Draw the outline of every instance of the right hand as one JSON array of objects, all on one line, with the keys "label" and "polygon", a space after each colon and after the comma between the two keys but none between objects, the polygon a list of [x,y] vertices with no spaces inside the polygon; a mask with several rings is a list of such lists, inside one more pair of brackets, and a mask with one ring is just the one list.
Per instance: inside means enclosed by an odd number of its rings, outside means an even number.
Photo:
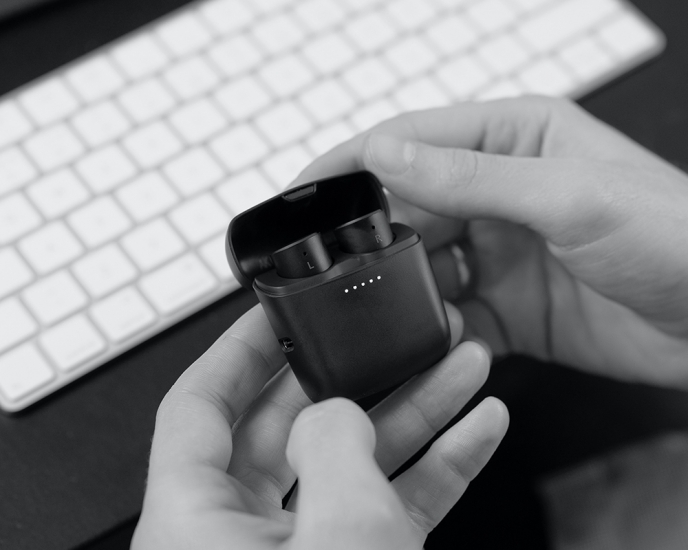
[{"label": "right hand", "polygon": [[624,379],[688,388],[688,176],[568,102],[536,97],[481,103],[464,103],[452,107],[404,114],[383,123],[322,155],[298,177],[296,184],[360,169],[371,170],[401,202],[404,215],[413,218],[412,225],[435,246],[456,239],[461,228],[446,218],[468,221],[466,232],[477,257],[477,287],[475,297],[461,307],[467,326],[498,353],[519,352]]}]

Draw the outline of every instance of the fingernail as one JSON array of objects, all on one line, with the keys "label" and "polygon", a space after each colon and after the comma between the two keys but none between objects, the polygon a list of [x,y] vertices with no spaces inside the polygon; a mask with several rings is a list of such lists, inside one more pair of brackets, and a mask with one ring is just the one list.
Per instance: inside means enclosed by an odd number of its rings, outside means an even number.
[{"label": "fingernail", "polygon": [[416,150],[415,144],[411,142],[401,140],[395,137],[384,134],[372,134],[369,139],[368,143],[369,153],[372,160],[377,167],[384,172],[391,175],[401,175],[409,168],[414,158]]}]

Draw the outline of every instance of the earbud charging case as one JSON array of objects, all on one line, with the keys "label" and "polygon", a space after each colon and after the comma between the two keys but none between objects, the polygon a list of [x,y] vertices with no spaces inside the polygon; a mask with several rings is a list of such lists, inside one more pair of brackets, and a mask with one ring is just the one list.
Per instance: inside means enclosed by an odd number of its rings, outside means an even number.
[{"label": "earbud charging case", "polygon": [[[347,254],[339,248],[333,232],[336,227],[379,209],[389,215],[389,207],[380,183],[370,172],[358,172],[313,182],[286,191],[236,216],[229,226],[226,242],[227,257],[232,271],[242,286],[255,291],[289,363],[306,394],[314,402],[338,395],[356,400],[395,386],[433,365],[447,353],[450,343],[450,333],[445,310],[420,235],[406,225],[391,223],[394,242],[384,249],[362,254]],[[274,252],[315,232],[320,233],[333,261],[332,267],[321,273],[298,279],[279,277],[270,256]]]}]

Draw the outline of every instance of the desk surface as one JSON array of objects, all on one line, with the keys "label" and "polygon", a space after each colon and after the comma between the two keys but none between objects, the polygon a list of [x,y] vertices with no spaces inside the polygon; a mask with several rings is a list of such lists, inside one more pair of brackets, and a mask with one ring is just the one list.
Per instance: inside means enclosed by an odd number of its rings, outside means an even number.
[{"label": "desk surface", "polygon": [[[135,517],[140,508],[155,412],[160,399],[180,373],[256,299],[243,291],[220,301],[21,414],[0,417],[0,547],[21,550],[67,550]],[[661,58],[582,101],[588,110],[677,165],[688,168],[688,36],[685,32],[688,4],[680,0],[633,0],[668,36],[668,48]],[[184,0],[65,0],[42,11],[0,25],[0,93],[4,93],[184,3]]]}]

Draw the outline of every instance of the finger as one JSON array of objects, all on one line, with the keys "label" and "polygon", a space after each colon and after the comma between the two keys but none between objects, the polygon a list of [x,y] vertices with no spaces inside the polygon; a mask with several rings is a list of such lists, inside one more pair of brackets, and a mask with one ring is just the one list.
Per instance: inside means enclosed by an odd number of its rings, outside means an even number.
[{"label": "finger", "polygon": [[413,533],[403,507],[374,459],[375,431],[372,424],[362,409],[349,400],[331,399],[308,408],[301,413],[294,423],[287,448],[288,461],[299,477],[299,489],[294,544],[298,548],[402,548],[407,546],[409,538]]},{"label": "finger", "polygon": [[186,370],[164,398],[158,412],[151,454],[149,483],[154,483],[157,475],[176,471],[184,467],[197,465],[210,466],[224,472],[228,466],[232,450],[231,426],[249,405],[267,382],[284,364],[284,358],[262,308],[257,305],[244,315],[228,330],[190,367]]},{"label": "finger", "polygon": [[483,384],[489,374],[489,358],[485,350],[475,343],[467,342],[460,345],[436,366],[407,383],[370,411],[369,414],[376,428],[378,439],[376,458],[382,469],[387,475],[391,475],[450,421],[454,418],[468,401]]},{"label": "finger", "polygon": [[[268,384],[241,421],[234,436],[236,450],[232,458],[228,472],[256,494],[277,505],[293,485],[297,478],[285,459],[285,450],[289,432],[295,419],[302,409],[311,403],[299,385],[291,369],[285,368]],[[451,350],[455,347],[461,339],[463,330],[463,322],[460,311],[449,303],[445,303],[451,334]],[[375,418],[380,420],[381,426],[386,420],[386,416],[394,416],[391,403],[383,413],[378,413]],[[405,416],[399,422],[405,422],[406,415],[412,425],[411,417],[417,416],[410,408]],[[402,424],[390,427],[402,432],[406,427]],[[395,401],[397,406],[402,406],[404,396]],[[438,388],[437,395],[442,395],[443,388]],[[382,441],[387,441],[385,434]],[[447,395],[447,400],[453,397]]]},{"label": "finger", "polygon": [[487,398],[465,417],[435,442],[424,456],[414,465],[394,480],[392,484],[405,506],[412,521],[422,536],[427,535],[444,517],[464,493],[468,485],[479,473],[491,457],[504,436],[509,422],[508,411],[502,402],[495,398]]}]

